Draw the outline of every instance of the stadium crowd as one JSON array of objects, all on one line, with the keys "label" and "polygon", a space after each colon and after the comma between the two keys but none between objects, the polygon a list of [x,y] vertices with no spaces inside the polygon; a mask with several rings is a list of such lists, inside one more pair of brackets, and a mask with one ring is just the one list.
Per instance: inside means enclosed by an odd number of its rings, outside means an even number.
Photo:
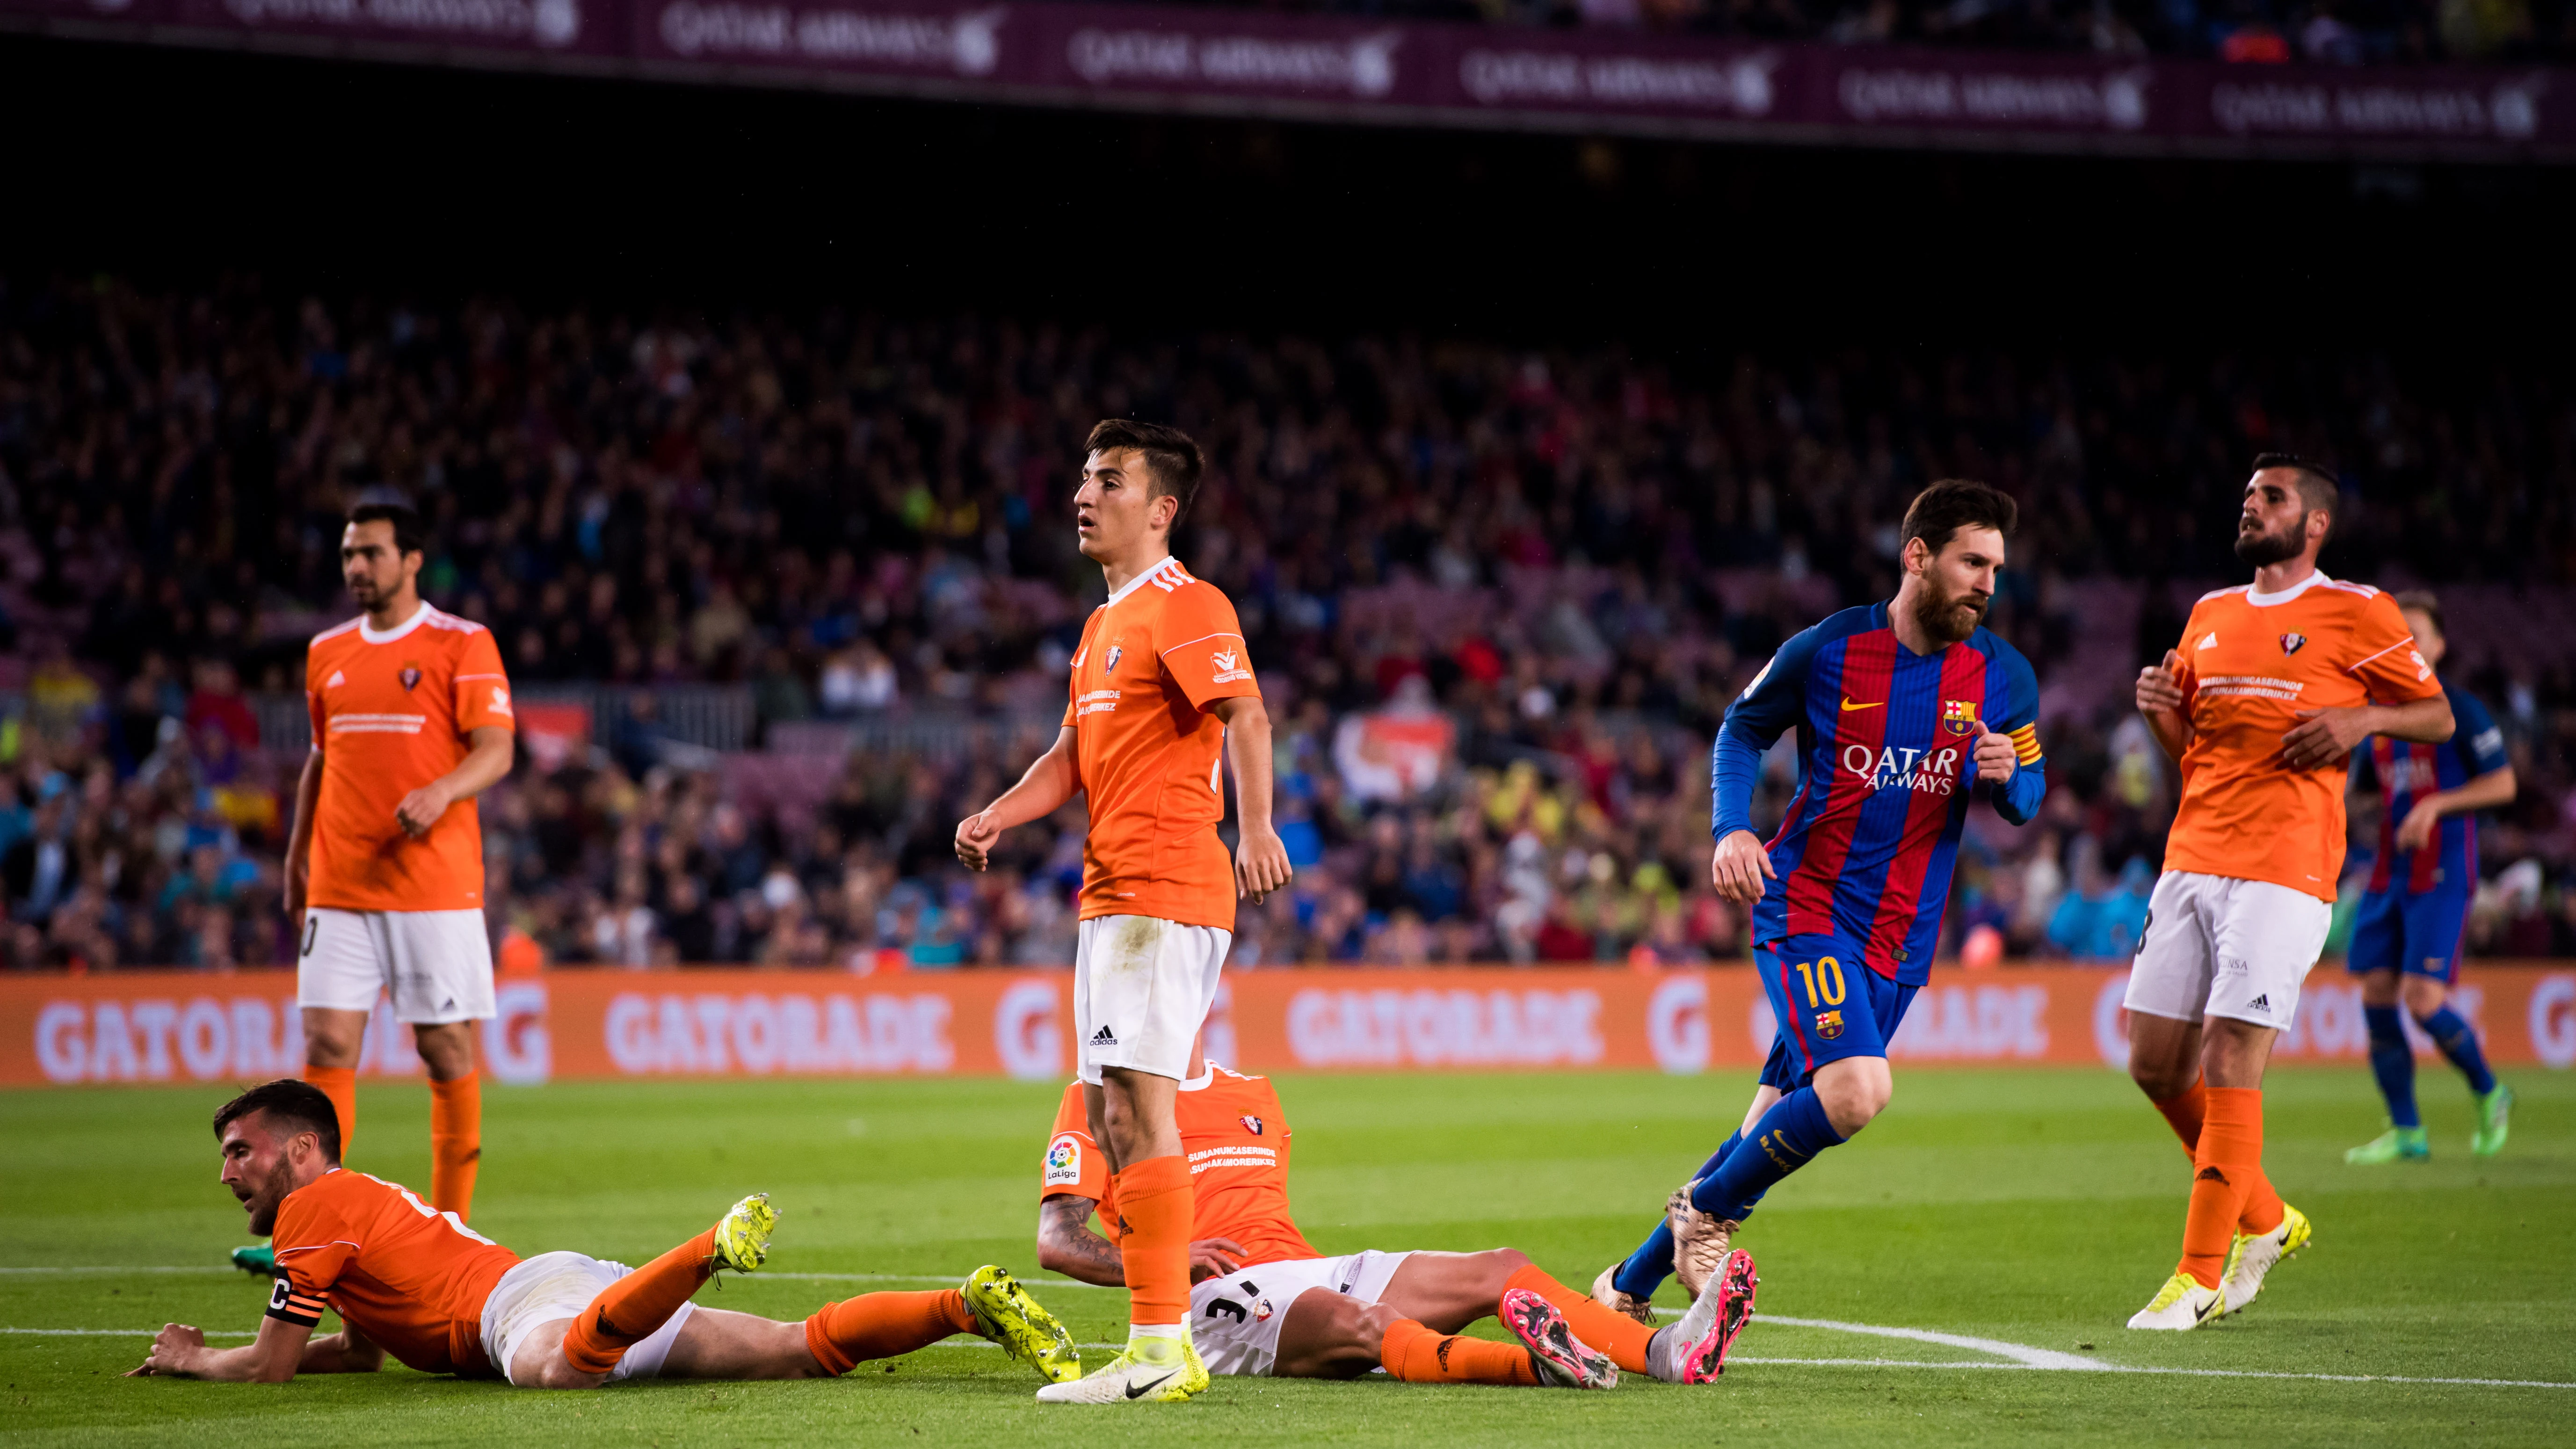
[{"label": "stadium crowd", "polygon": [[[2132,943],[2172,802],[2173,776],[2126,705],[2125,678],[2174,639],[2194,590],[2243,576],[2228,550],[2245,459],[2273,447],[2328,461],[2347,482],[2331,571],[2387,584],[2476,585],[2563,610],[2576,576],[2576,392],[2562,366],[2467,369],[2360,355],[2028,357],[1883,349],[1700,362],[1386,338],[1129,337],[1031,322],[887,319],[825,307],[791,319],[278,297],[240,278],[194,293],[146,293],[112,281],[0,284],[0,685],[14,692],[0,735],[0,951],[17,968],[253,965],[290,959],[277,862],[302,737],[287,739],[306,637],[349,616],[335,556],[343,510],[380,495],[416,500],[433,524],[424,595],[495,630],[519,696],[726,684],[754,700],[766,749],[728,756],[676,738],[640,706],[520,763],[482,802],[492,919],[507,963],[759,962],[872,970],[1071,960],[1080,809],[1008,837],[990,875],[957,868],[949,834],[1053,737],[1069,649],[1100,586],[1065,521],[1079,438],[1103,414],[1169,418],[1206,443],[1212,474],[1178,552],[1236,601],[1275,717],[1281,824],[1301,872],[1295,890],[1242,912],[1235,965],[1543,960],[1671,964],[1742,956],[1745,921],[1707,890],[1707,740],[1726,704],[1789,631],[1893,589],[1894,521],[1914,488],[1945,474],[1989,478],[2023,500],[2016,563],[1990,619],[2039,669],[2052,789],[2043,819],[2019,832],[1976,812],[1948,929],[1990,928],[2015,955],[2118,961]],[[2576,955],[2576,677],[2552,630],[2466,630],[2456,606],[2454,664],[2507,729],[2523,794],[2487,828],[2476,950]],[[1763,808],[1776,820],[1790,781],[1778,754]]]},{"label": "stadium crowd", "polygon": [[1639,28],[1766,40],[1817,40],[1843,44],[1926,44],[2008,49],[2210,57],[2244,63],[2384,64],[2447,61],[2564,61],[2576,55],[2576,7],[2565,0],[1288,0],[1262,8],[1565,27]]}]

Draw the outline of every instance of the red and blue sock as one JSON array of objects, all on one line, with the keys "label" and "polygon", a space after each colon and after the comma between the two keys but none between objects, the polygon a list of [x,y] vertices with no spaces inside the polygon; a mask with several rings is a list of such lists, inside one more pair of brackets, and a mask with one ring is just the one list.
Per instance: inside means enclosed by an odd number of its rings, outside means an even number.
[{"label": "red and blue sock", "polygon": [[2414,1091],[2415,1065],[2412,1050],[2405,1038],[2397,1006],[2363,1006],[2368,1031],[2370,1063],[2378,1085],[2387,1104],[2392,1125],[2403,1129],[2421,1126]]},{"label": "red and blue sock", "polygon": [[1813,1087],[1803,1087],[1782,1097],[1756,1124],[1750,1137],[1724,1160],[1713,1175],[1702,1179],[1693,1195],[1694,1206],[1721,1219],[1742,1222],[1770,1186],[1802,1167],[1820,1152],[1845,1140],[1834,1128]]},{"label": "red and blue sock", "polygon": [[2466,1077],[2473,1092],[2483,1095],[2495,1089],[2496,1080],[2488,1066],[2474,1028],[2446,1002],[2429,1016],[2418,1018],[2418,1023],[2443,1053]]}]

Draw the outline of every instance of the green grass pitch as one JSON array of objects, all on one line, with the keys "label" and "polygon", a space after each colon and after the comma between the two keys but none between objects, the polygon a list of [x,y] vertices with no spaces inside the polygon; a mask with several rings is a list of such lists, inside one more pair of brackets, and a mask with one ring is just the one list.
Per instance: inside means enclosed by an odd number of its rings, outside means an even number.
[{"label": "green grass pitch", "polygon": [[[2268,1092],[2269,1168],[2286,1195],[2315,1218],[2318,1237],[2245,1316],[2190,1335],[2131,1335],[2121,1325],[2171,1269],[2188,1177],[2161,1122],[2123,1079],[2102,1070],[1901,1071],[1895,1107],[1864,1135],[1776,1190],[1740,1240],[1761,1262],[1761,1311],[1721,1386],[1690,1391],[1631,1378],[1612,1394],[1222,1379],[1198,1402],[1126,1412],[1118,1444],[1300,1443],[1978,1444],[2100,1442],[2566,1444],[2576,1436],[2576,1388],[2348,1380],[2340,1376],[2576,1382],[2576,1078],[2523,1070],[2515,1137],[2501,1158],[2470,1160],[2466,1095],[2441,1072],[2423,1082],[2438,1155],[2431,1165],[2347,1170],[2339,1153],[2377,1130],[2378,1109],[2365,1072],[2317,1069],[2278,1072]],[[256,1327],[265,1285],[206,1268],[244,1238],[206,1127],[219,1091],[138,1089],[0,1093],[0,1443],[213,1445],[1051,1443],[1108,1433],[1092,1411],[1034,1405],[1035,1376],[981,1346],[940,1346],[833,1381],[791,1384],[646,1383],[555,1395],[401,1371],[255,1387],[120,1378],[166,1319],[237,1333]],[[638,1263],[700,1228],[745,1190],[770,1190],[784,1211],[768,1276],[730,1280],[701,1299],[785,1318],[870,1287],[930,1287],[993,1260],[1019,1271],[1087,1344],[1122,1335],[1122,1299],[1033,1272],[1034,1180],[1056,1089],[995,1081],[707,1083],[491,1089],[476,1227],[523,1253],[567,1247]],[[1665,1194],[1739,1114],[1749,1080],[1607,1074],[1287,1077],[1279,1085],[1296,1131],[1295,1204],[1323,1250],[1518,1247],[1579,1288],[1649,1225]],[[353,1165],[426,1188],[426,1092],[386,1086],[365,1091]],[[1777,1321],[1794,1318],[1972,1336],[2114,1366],[2231,1373],[2116,1373],[2022,1368],[1988,1350]]]}]

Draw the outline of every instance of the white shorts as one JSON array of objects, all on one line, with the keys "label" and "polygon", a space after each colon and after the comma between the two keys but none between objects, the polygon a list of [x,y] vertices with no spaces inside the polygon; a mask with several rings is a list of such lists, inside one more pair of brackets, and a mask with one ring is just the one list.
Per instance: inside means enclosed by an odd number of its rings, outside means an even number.
[{"label": "white shorts", "polygon": [[[579,1316],[604,1288],[633,1271],[626,1265],[567,1251],[554,1251],[526,1259],[503,1274],[487,1298],[481,1318],[481,1346],[495,1369],[508,1379],[520,1347],[538,1330]],[[681,1330],[694,1313],[694,1304],[686,1303],[656,1331],[630,1347],[608,1377],[609,1382],[658,1376]]]},{"label": "white shorts", "polygon": [[2311,895],[2279,884],[2190,872],[2165,872],[2153,889],[2147,921],[2123,1000],[2129,1011],[2193,1022],[2212,1015],[2285,1031],[2293,1022],[2304,977],[2319,957],[2331,924],[2332,906]]},{"label": "white shorts", "polygon": [[298,947],[298,1007],[370,1012],[381,994],[391,994],[397,1020],[413,1024],[438,1024],[495,1018],[494,974],[484,912],[474,909],[408,912],[309,907]]},{"label": "white shorts", "polygon": [[1291,1305],[1306,1292],[1320,1290],[1344,1294],[1373,1305],[1411,1252],[1367,1251],[1345,1256],[1274,1262],[1241,1269],[1228,1277],[1207,1279],[1193,1288],[1191,1302],[1191,1337],[1211,1375],[1268,1376],[1276,1363],[1279,1336]]},{"label": "white shorts", "polygon": [[1103,916],[1079,922],[1073,991],[1080,1081],[1100,1085],[1102,1068],[1122,1068],[1180,1080],[1187,1079],[1192,1044],[1213,1002],[1232,932],[1141,916]]}]

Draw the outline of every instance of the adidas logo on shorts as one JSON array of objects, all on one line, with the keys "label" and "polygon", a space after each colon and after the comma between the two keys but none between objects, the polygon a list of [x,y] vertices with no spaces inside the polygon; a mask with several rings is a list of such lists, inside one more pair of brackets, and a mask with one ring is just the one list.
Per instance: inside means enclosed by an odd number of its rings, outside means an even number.
[{"label": "adidas logo on shorts", "polygon": [[2267,993],[2258,996],[2249,1003],[2247,1009],[2252,1010],[2270,1010]]},{"label": "adidas logo on shorts", "polygon": [[1117,1039],[1109,1026],[1103,1025],[1091,1040],[1091,1045],[1098,1046],[1113,1046],[1117,1044]]}]

